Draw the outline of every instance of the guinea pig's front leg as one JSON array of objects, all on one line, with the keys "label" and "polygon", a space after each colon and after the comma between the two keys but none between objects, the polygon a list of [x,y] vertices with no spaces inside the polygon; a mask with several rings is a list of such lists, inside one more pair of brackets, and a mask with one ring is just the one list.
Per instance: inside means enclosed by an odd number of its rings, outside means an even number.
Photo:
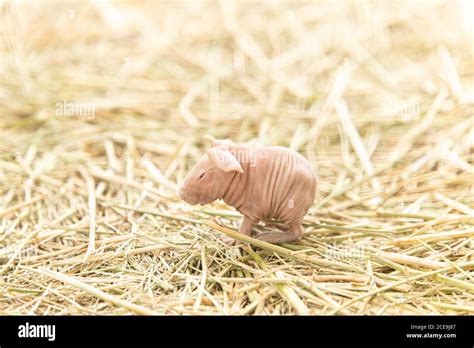
[{"label": "guinea pig's front leg", "polygon": [[[244,215],[242,220],[241,221],[240,225],[239,232],[245,235],[250,236],[252,229],[258,222],[245,215]],[[229,245],[237,245],[241,244],[241,241],[239,241],[233,238],[226,236],[225,236],[220,239],[224,242]]]},{"label": "guinea pig's front leg", "polygon": [[244,215],[240,225],[239,232],[245,235],[250,236],[252,229],[258,222],[251,218],[245,215]]}]

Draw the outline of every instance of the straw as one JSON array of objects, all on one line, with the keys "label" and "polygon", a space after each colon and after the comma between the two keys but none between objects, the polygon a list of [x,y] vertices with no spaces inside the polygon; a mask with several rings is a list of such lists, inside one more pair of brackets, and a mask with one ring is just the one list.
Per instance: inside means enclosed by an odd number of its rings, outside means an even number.
[{"label": "straw", "polygon": [[[474,147],[472,23],[458,15],[467,12],[462,2],[292,2],[190,2],[136,1],[78,2],[0,2],[0,200],[0,315],[152,315],[401,315],[472,315],[474,306]],[[238,233],[241,214],[221,201],[191,207],[177,195],[186,175],[209,147],[204,134],[245,144],[291,147],[309,160],[318,177],[318,195],[303,220],[304,236],[293,244],[273,245]],[[240,246],[226,245],[222,237],[239,240]],[[252,232],[268,231],[271,227],[260,224]]]}]

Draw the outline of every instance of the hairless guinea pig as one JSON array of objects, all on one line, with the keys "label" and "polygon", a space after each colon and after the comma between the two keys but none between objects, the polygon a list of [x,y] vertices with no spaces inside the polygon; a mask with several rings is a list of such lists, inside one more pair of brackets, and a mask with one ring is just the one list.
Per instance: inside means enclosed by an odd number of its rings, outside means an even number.
[{"label": "hairless guinea pig", "polygon": [[[258,234],[255,238],[272,243],[281,243],[297,241],[304,232],[301,223],[303,218],[314,201],[317,187],[316,178],[310,162],[298,153],[288,148],[276,146],[253,147],[234,143],[229,140],[219,140],[207,135],[203,137],[212,145],[207,152],[192,169],[185,179],[180,192],[181,198],[190,204],[207,204],[219,199],[223,199],[225,203],[234,207],[244,216],[240,226],[240,233],[250,235],[252,228],[260,221],[265,221],[267,226],[274,226],[279,229]],[[273,219],[280,220],[284,223],[271,223]]]}]

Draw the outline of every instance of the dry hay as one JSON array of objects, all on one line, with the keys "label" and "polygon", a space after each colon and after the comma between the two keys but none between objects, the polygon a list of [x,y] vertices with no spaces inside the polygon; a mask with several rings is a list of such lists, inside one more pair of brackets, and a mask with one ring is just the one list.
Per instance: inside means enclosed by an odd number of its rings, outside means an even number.
[{"label": "dry hay", "polygon": [[[0,2],[1,61],[0,86],[1,126],[0,193],[0,313],[5,314],[445,314],[472,314],[474,310],[473,254],[474,218],[474,152],[472,5],[453,2],[260,2],[235,4],[231,2],[48,2]],[[291,146],[312,160],[320,180],[318,197],[305,222],[306,236],[295,245],[273,246],[247,237],[242,248],[225,246],[219,239],[222,234],[235,235],[240,216],[221,202],[193,208],[178,199],[175,189],[206,147],[201,136],[206,133],[240,142]]]}]

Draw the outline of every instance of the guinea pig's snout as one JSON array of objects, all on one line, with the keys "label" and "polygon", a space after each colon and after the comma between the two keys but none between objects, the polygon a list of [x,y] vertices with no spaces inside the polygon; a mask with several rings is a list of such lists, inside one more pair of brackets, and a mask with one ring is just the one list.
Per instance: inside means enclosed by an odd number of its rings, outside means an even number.
[{"label": "guinea pig's snout", "polygon": [[179,195],[181,199],[188,203],[192,203],[193,199],[193,195],[190,192],[187,187],[183,186],[184,187],[181,187],[179,191]]},{"label": "guinea pig's snout", "polygon": [[186,187],[181,187],[179,191],[179,194],[180,198],[189,204],[193,204],[191,205],[197,204],[197,198],[195,194]]}]

